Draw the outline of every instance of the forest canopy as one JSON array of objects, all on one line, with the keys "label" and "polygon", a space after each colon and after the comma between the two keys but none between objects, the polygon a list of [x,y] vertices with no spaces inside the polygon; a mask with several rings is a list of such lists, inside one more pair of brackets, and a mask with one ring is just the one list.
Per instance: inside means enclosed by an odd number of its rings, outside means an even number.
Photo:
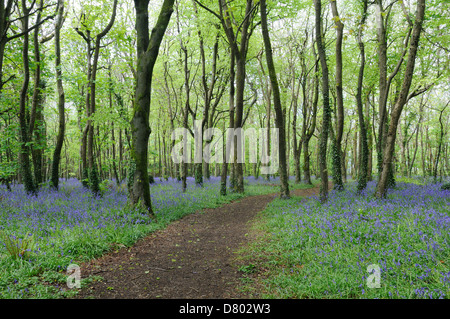
[{"label": "forest canopy", "polygon": [[[397,176],[429,176],[436,180],[450,174],[449,115],[450,8],[448,3],[439,1],[358,0],[332,1],[174,0],[156,1],[6,0],[0,3],[0,179],[3,184],[22,183],[31,195],[47,184],[57,189],[59,178],[77,178],[94,193],[99,193],[102,180],[127,181],[130,202],[143,204],[151,213],[150,188],[151,178],[177,178],[186,189],[186,176],[193,176],[199,186],[212,175],[222,176],[220,193],[225,195],[228,189],[244,193],[243,175],[252,175],[258,178],[261,174],[261,163],[217,162],[185,160],[176,164],[172,159],[172,149],[177,141],[171,138],[175,128],[185,128],[192,137],[197,122],[201,131],[216,129],[215,133],[202,141],[202,149],[224,138],[226,128],[278,129],[279,167],[275,173],[260,178],[280,177],[280,195],[289,198],[288,178],[294,176],[296,182],[310,183],[313,174],[322,180],[321,199],[326,201],[329,175],[336,189],[343,189],[348,178],[355,179],[361,192],[371,179],[379,179],[375,195],[382,198]],[[270,136],[265,151],[270,152]]]}]

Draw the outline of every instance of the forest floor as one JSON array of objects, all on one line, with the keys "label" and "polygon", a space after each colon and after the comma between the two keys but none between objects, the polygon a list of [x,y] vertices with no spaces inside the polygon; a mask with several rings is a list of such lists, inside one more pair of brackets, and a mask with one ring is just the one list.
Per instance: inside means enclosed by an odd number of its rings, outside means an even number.
[{"label": "forest floor", "polygon": [[[175,298],[186,299],[218,299],[255,298],[238,289],[242,275],[236,263],[236,252],[255,236],[249,236],[251,223],[255,218],[278,194],[270,194],[247,197],[214,209],[206,209],[187,216],[168,225],[165,229],[157,231],[142,239],[130,248],[122,247],[87,263],[81,265],[81,277],[99,276],[103,279],[92,281],[73,298],[79,299],[108,299],[112,298],[129,299],[152,298],[171,299]],[[293,196],[310,196],[318,194],[319,186],[307,189],[290,190]]]}]

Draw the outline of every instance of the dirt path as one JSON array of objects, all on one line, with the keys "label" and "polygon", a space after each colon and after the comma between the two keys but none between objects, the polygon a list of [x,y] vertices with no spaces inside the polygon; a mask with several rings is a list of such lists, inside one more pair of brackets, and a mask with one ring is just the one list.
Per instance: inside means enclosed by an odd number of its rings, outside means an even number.
[{"label": "dirt path", "polygon": [[[80,267],[83,278],[92,274],[102,276],[103,280],[89,284],[89,287],[82,289],[76,298],[123,298],[127,299],[150,298],[170,299],[174,298],[191,299],[212,298],[217,299],[246,298],[235,289],[239,283],[240,273],[231,264],[236,250],[244,244],[247,239],[246,234],[249,228],[249,222],[275,198],[277,194],[247,197],[215,209],[208,209],[192,214],[172,223],[165,229],[154,233],[140,240],[132,247],[113,252]],[[291,194],[299,196],[310,196],[318,193],[319,187],[303,190],[292,190]]]}]

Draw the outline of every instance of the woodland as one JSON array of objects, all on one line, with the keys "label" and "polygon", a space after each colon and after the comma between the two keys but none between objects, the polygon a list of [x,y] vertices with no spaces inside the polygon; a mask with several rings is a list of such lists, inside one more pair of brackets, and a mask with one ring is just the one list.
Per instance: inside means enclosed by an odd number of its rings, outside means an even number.
[{"label": "woodland", "polygon": [[[393,261],[385,254],[376,255],[399,268],[397,274],[381,259],[382,281],[388,288],[368,298],[448,298],[450,294],[450,192],[450,122],[450,3],[436,0],[154,0],[91,0],[2,0],[0,6],[0,264],[5,267],[0,280],[0,298],[11,298],[67,296],[68,291],[35,285],[36,281],[64,281],[63,271],[71,261],[96,258],[118,244],[128,246],[164,224],[210,205],[217,207],[246,196],[276,193],[278,197],[265,210],[275,236],[265,249],[282,249],[274,243],[286,241],[286,247],[300,245],[305,252],[299,258],[312,262],[320,252],[307,250],[306,238],[341,243],[326,232],[348,217],[348,223],[342,223],[342,246],[357,244],[343,235],[345,231],[373,257],[372,247],[388,252],[396,242],[391,232],[400,224],[406,241]],[[178,127],[186,129],[193,140],[195,130],[216,132],[200,141],[201,150],[225,139],[225,129],[260,129],[269,135],[271,128],[277,128],[277,172],[264,175],[261,164],[237,161],[238,143],[233,143],[230,157],[224,145],[223,160],[194,162],[195,147],[190,150],[191,159],[175,162],[173,148],[180,140],[171,136]],[[268,298],[355,298],[366,297],[356,281],[323,289],[321,279],[307,283],[284,278],[279,268],[270,270],[280,275],[268,283]],[[419,264],[411,252],[427,249],[425,273],[412,270],[415,284],[389,285]],[[309,206],[304,206],[294,191],[310,187],[319,187]],[[353,251],[341,254],[347,264],[362,258],[363,253]],[[268,137],[257,150],[269,153],[273,145]],[[249,276],[255,264],[254,260],[240,272]],[[354,215],[362,222],[352,232]],[[301,238],[289,237],[294,227]],[[278,290],[282,281],[292,289]],[[249,156],[248,144],[241,151]]]}]

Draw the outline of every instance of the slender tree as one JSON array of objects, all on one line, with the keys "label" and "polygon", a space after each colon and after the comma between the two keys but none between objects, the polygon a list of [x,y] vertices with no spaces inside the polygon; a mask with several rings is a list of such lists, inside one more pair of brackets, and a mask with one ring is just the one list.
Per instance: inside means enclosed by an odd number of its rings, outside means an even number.
[{"label": "slender tree", "polygon": [[[232,128],[234,127],[235,97],[235,57],[233,52],[231,49],[230,56],[230,62],[229,93],[229,127]],[[226,149],[225,149],[223,153],[224,155],[224,159],[222,164],[221,179],[220,194],[224,197],[227,193],[227,185],[228,163],[228,158],[226,154],[228,153],[230,144],[228,143],[224,143]],[[226,136],[226,140],[229,141],[230,136]],[[233,176],[230,178],[233,179]]]},{"label": "slender tree", "polygon": [[[85,26],[87,31],[83,32],[78,28],[76,28],[77,33],[84,39],[87,44],[87,57],[88,63],[87,67],[88,77],[88,93],[86,97],[86,109],[88,118],[86,127],[87,141],[86,151],[87,157],[87,169],[88,185],[94,194],[98,194],[100,190],[99,185],[99,179],[97,166],[95,162],[94,151],[94,125],[92,118],[96,111],[96,79],[98,68],[98,63],[101,44],[101,40],[106,36],[113,26],[115,20],[117,7],[117,0],[114,0],[113,9],[109,22],[102,31],[93,37],[91,35],[91,30]],[[91,51],[94,51],[93,57]],[[93,48],[91,46],[94,41]]]},{"label": "slender tree", "polygon": [[418,0],[417,2],[416,15],[411,37],[407,63],[406,66],[404,77],[401,88],[391,113],[391,120],[389,126],[386,142],[386,146],[383,155],[383,162],[381,175],[376,188],[375,195],[377,198],[385,197],[388,184],[388,178],[390,167],[392,163],[398,124],[403,108],[406,103],[413,76],[415,63],[425,12],[425,0]]},{"label": "slender tree", "polygon": [[28,8],[26,1],[22,0],[21,4],[22,8],[22,18],[21,16],[22,31],[24,32],[22,53],[23,67],[24,74],[23,79],[22,87],[20,91],[19,106],[20,141],[21,142],[20,159],[21,171],[25,189],[27,193],[32,194],[36,192],[37,190],[31,171],[30,154],[30,148],[29,144],[31,138],[27,121],[28,114],[27,109],[27,96],[30,78],[29,53],[29,32],[25,32],[29,29],[29,21],[30,13],[34,5],[34,3]]},{"label": "slender tree", "polygon": [[361,146],[360,150],[361,154],[361,160],[359,164],[358,177],[357,191],[360,192],[365,189],[367,184],[368,162],[369,151],[368,147],[367,134],[367,130],[363,110],[363,103],[362,94],[364,73],[365,59],[365,48],[364,44],[362,40],[362,34],[364,26],[366,21],[368,4],[367,0],[362,1],[363,8],[362,17],[360,23],[359,29],[357,35],[357,40],[360,52],[360,65],[358,77],[357,91],[356,96],[358,117],[360,130],[360,136]]},{"label": "slender tree", "polygon": [[322,34],[323,30],[322,23],[322,11],[321,0],[314,0],[315,15],[316,42],[322,73],[322,85],[323,107],[323,113],[321,133],[320,137],[318,158],[319,164],[319,175],[321,180],[320,193],[320,198],[321,202],[326,202],[328,195],[328,180],[327,157],[327,149],[328,133],[331,116],[331,111],[329,97],[329,75],[326,57],[325,45]]},{"label": "slender tree", "polygon": [[336,133],[332,141],[332,162],[333,168],[332,170],[333,174],[334,189],[343,190],[344,188],[342,177],[341,164],[342,158],[342,145],[341,147],[343,133],[344,121],[343,89],[342,76],[343,69],[342,58],[342,46],[344,25],[338,11],[336,0],[332,0],[330,3],[332,10],[333,17],[336,28],[336,47],[335,51],[336,59],[336,74],[335,78],[337,118],[336,119]]},{"label": "slender tree", "polygon": [[173,10],[174,0],[164,0],[159,16],[150,36],[149,29],[149,25],[148,8],[149,0],[134,0],[136,13],[137,49],[137,72],[135,94],[135,99],[133,107],[133,114],[131,122],[131,129],[132,141],[131,148],[132,172],[128,177],[132,177],[128,182],[130,187],[129,192],[129,199],[132,205],[137,205],[140,201],[143,206],[152,216],[153,212],[151,204],[149,180],[147,168],[148,164],[148,142],[151,131],[149,123],[151,86],[152,80],[153,69],[157,59],[160,45],[170,20]]},{"label": "slender tree", "polygon": [[59,168],[62,146],[63,146],[65,131],[65,94],[62,81],[61,58],[61,45],[60,32],[63,24],[64,16],[64,0],[58,0],[57,9],[57,14],[55,24],[54,39],[55,37],[55,67],[56,73],[57,93],[58,99],[57,103],[58,107],[59,123],[58,132],[55,149],[53,155],[51,174],[51,184],[53,188],[58,189],[59,181]]},{"label": "slender tree", "polygon": [[[200,2],[195,0],[195,2],[219,19],[225,33],[229,45],[235,60],[235,66],[236,70],[235,77],[235,95],[234,130],[242,128],[244,116],[243,112],[244,106],[244,98],[246,74],[246,64],[250,38],[256,25],[252,22],[259,4],[254,4],[253,0],[246,0],[244,16],[241,22],[237,23],[228,2],[224,0],[218,0],[219,8],[219,13],[217,13],[207,7]],[[234,150],[234,168],[236,176],[236,183],[234,186],[234,190],[239,193],[244,193],[243,166],[237,159],[237,137],[235,137]]]},{"label": "slender tree", "polygon": [[[317,54],[315,50],[314,45],[312,46],[315,63],[314,64],[314,76],[312,80],[312,94],[312,103],[310,103],[307,94],[307,83],[306,74],[302,82],[303,98],[303,118],[302,135],[303,145],[302,143],[304,160],[303,166],[304,183],[312,185],[311,176],[310,154],[309,145],[310,141],[313,136],[316,129],[317,113],[318,102],[319,92],[319,64],[317,60]],[[308,116],[311,112],[312,111],[310,117]]]},{"label": "slender tree", "polygon": [[278,130],[279,138],[278,144],[279,152],[280,188],[280,198],[288,198],[290,197],[287,170],[286,149],[285,124],[281,102],[278,81],[273,60],[272,50],[268,28],[266,1],[264,0],[260,0],[261,26],[265,49],[266,60],[268,68],[270,80],[273,92],[273,97],[276,120],[276,126]]},{"label": "slender tree", "polygon": [[[383,6],[383,0],[376,0],[375,3],[377,31],[378,53],[379,83],[379,97],[378,102],[379,114],[378,141],[376,145],[377,150],[378,168],[379,175],[381,175],[383,158],[383,154],[386,147],[389,123],[389,115],[387,109],[387,105],[391,83],[399,72],[404,61],[413,25],[408,16],[408,19],[409,28],[404,40],[404,49],[393,71],[388,75],[387,63],[388,59],[387,51],[388,47],[387,40],[387,26],[391,13],[392,7],[396,1],[391,2],[385,9]],[[388,187],[392,187],[395,186],[395,181],[392,163],[390,165],[387,179]]]},{"label": "slender tree", "polygon": [[[42,71],[41,64],[40,42],[39,39],[40,29],[38,25],[34,30],[33,42],[34,50],[34,65],[35,65],[33,78],[34,86],[32,99],[32,103],[29,120],[29,128],[28,128],[30,140],[34,133],[35,139],[31,148],[31,152],[33,163],[35,184],[37,189],[38,189],[43,180],[42,164],[43,160],[43,152],[45,136],[42,128],[44,124],[43,109],[45,82],[41,75]],[[36,25],[41,21],[41,14],[43,6],[43,0],[40,0],[38,4],[37,10]]]},{"label": "slender tree", "polygon": [[436,156],[436,158],[434,166],[434,171],[433,173],[434,181],[437,182],[437,176],[438,166],[442,148],[442,146],[444,138],[444,126],[442,120],[443,113],[447,107],[450,103],[449,101],[444,107],[442,110],[439,110],[439,118],[440,132],[438,142],[438,148]]}]

